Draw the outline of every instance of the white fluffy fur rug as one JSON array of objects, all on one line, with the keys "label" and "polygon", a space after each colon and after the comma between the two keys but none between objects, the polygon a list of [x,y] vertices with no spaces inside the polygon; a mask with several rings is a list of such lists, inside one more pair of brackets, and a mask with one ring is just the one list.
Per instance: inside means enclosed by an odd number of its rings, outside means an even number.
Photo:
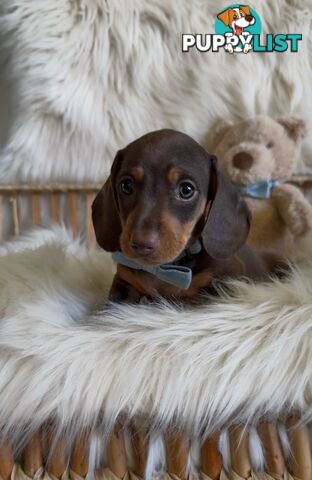
[{"label": "white fluffy fur rug", "polygon": [[[169,126],[184,131],[201,141],[212,123],[221,118],[234,120],[260,113],[267,113],[273,116],[290,113],[297,113],[312,121],[312,56],[311,29],[312,9],[310,0],[258,0],[254,6],[262,18],[264,33],[303,33],[303,39],[299,53],[276,53],[244,55],[181,53],[181,33],[186,32],[213,33],[216,15],[231,2],[226,1],[204,0],[165,0],[125,0],[2,0],[0,7],[0,65],[5,66],[7,85],[0,82],[1,109],[4,143],[0,158],[0,182],[25,181],[75,181],[84,182],[105,179],[115,151],[146,131]],[[306,158],[311,161],[312,141],[311,135],[306,144]]]},{"label": "white fluffy fur rug", "polygon": [[133,306],[127,305],[103,309],[113,270],[110,257],[99,251],[89,251],[77,242],[73,242],[68,233],[59,228],[50,231],[38,230],[19,240],[3,246],[0,253],[1,318],[0,325],[0,427],[14,439],[39,427],[44,421],[53,418],[71,434],[88,426],[110,426],[121,412],[125,417],[146,416],[158,427],[173,424],[186,428],[196,435],[203,426],[210,431],[238,421],[251,423],[264,415],[275,418],[289,409],[300,409],[307,418],[312,418],[312,262],[305,260],[287,281],[258,285],[236,283],[233,295],[224,293],[218,302],[191,309],[165,304],[152,307],[148,305]]}]

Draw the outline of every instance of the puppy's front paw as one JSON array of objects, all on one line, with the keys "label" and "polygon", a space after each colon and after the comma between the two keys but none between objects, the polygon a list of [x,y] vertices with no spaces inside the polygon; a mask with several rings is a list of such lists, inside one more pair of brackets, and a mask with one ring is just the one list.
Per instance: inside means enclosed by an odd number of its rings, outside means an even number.
[{"label": "puppy's front paw", "polygon": [[249,44],[245,44],[243,50],[243,51],[246,55],[252,48],[253,47]]},{"label": "puppy's front paw", "polygon": [[234,49],[232,45],[231,44],[227,44],[224,48],[227,52],[232,54],[234,51]]}]

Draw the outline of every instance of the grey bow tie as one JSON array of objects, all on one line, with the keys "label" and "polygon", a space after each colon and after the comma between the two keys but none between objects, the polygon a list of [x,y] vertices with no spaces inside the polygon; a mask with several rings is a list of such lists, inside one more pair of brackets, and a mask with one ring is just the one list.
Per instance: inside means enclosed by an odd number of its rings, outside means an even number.
[{"label": "grey bow tie", "polygon": [[[142,264],[134,260],[129,258],[120,251],[114,251],[112,257],[115,262],[130,268],[145,271],[154,275],[161,280],[182,289],[188,289],[192,280],[192,270],[188,267],[172,264],[166,264],[154,265]],[[188,254],[194,255],[200,252],[202,248],[200,240],[198,240],[181,254],[176,260],[176,261],[182,258]]]}]

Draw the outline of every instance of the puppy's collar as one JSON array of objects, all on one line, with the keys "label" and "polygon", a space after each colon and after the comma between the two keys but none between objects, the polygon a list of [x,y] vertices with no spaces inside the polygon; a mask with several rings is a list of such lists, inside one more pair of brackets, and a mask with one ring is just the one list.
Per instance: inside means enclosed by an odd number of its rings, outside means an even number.
[{"label": "puppy's collar", "polygon": [[[112,252],[112,257],[115,262],[127,267],[148,272],[154,275],[161,280],[182,289],[188,289],[192,280],[192,272],[191,268],[173,263],[162,264],[154,265],[142,264],[128,257],[119,251]],[[185,257],[197,255],[202,249],[202,245],[199,239],[196,242],[182,252],[175,262],[180,260]]]},{"label": "puppy's collar", "polygon": [[247,185],[243,185],[235,184],[240,192],[242,196],[246,196],[256,198],[262,199],[266,199],[270,198],[272,190],[275,186],[279,185],[284,182],[283,180],[273,179],[271,180],[267,180],[256,182],[252,184]]},{"label": "puppy's collar", "polygon": [[195,242],[188,247],[177,257],[173,263],[177,262],[178,261],[185,257],[191,257],[196,255],[201,252],[202,248],[203,248],[201,240],[196,240]]}]

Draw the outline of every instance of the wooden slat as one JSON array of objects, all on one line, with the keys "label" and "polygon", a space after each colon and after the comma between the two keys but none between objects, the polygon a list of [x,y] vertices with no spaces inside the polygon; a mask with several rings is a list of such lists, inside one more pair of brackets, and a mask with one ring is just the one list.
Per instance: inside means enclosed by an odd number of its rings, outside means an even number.
[{"label": "wooden slat", "polygon": [[0,185],[0,192],[32,192],[43,193],[59,192],[66,193],[71,191],[76,192],[86,192],[91,191],[98,192],[102,187],[104,182],[100,183],[74,184],[38,184],[34,185],[28,184],[14,184],[10,185],[4,184]]},{"label": "wooden slat", "polygon": [[114,475],[121,479],[124,477],[127,472],[127,467],[125,447],[123,433],[121,429],[116,427],[110,436],[109,440],[108,440],[106,449],[107,463],[108,467]]},{"label": "wooden slat", "polygon": [[16,194],[12,194],[9,199],[11,204],[11,208],[13,223],[13,231],[14,235],[19,235],[20,233],[20,217],[19,210],[18,197]]},{"label": "wooden slat", "polygon": [[268,422],[261,422],[257,427],[258,432],[261,439],[265,455],[268,473],[278,476],[283,476],[286,470],[286,467],[282,449],[279,438],[276,426],[275,424]]},{"label": "wooden slat", "polygon": [[34,224],[35,225],[39,225],[41,221],[41,204],[40,206],[41,201],[41,197],[39,193],[33,193],[31,197],[31,210],[32,220]]},{"label": "wooden slat", "polygon": [[79,231],[78,212],[78,202],[77,193],[75,192],[69,192],[68,195],[68,207],[69,217],[71,228],[72,231],[74,236],[77,236]]},{"label": "wooden slat", "polygon": [[307,427],[298,423],[299,417],[293,416],[287,420],[288,433],[292,451],[291,462],[291,469],[294,476],[295,477],[301,480],[312,480],[312,455],[311,450],[310,439],[309,433]]},{"label": "wooden slat", "polygon": [[51,216],[54,222],[60,223],[60,194],[55,192],[54,191],[51,195],[50,199],[51,203]]},{"label": "wooden slat", "polygon": [[134,462],[134,468],[133,470],[136,475],[143,478],[145,474],[148,453],[149,439],[147,432],[138,431],[133,428],[131,431],[131,440],[133,452]]},{"label": "wooden slat", "polygon": [[71,456],[70,463],[70,467],[72,471],[81,476],[84,477],[86,476],[88,472],[89,450],[89,439],[88,435],[84,435],[75,441]]},{"label": "wooden slat", "polygon": [[41,437],[40,432],[37,432],[29,441],[25,447],[22,456],[22,460],[21,465],[23,469],[25,474],[32,478],[39,469],[43,466],[43,462],[41,441]]},{"label": "wooden slat", "polygon": [[3,480],[10,480],[12,471],[14,466],[13,452],[10,446],[7,442],[1,441],[0,442],[0,478]]},{"label": "wooden slat", "polygon": [[203,444],[201,450],[201,471],[206,475],[213,480],[218,480],[222,469],[222,458],[219,449],[219,432],[214,432]]},{"label": "wooden slat", "polygon": [[87,193],[86,198],[86,230],[88,243],[91,247],[96,245],[96,241],[93,224],[92,219],[92,211],[91,207],[96,194],[94,193]]},{"label": "wooden slat", "polygon": [[53,435],[51,435],[47,443],[48,451],[48,455],[47,472],[60,480],[66,469],[67,465],[67,460],[65,455],[63,442],[62,439],[55,440]]},{"label": "wooden slat", "polygon": [[230,439],[231,463],[233,471],[239,475],[243,478],[249,478],[251,471],[251,464],[249,452],[249,435],[247,430],[243,427],[237,426],[231,430],[229,435]]},{"label": "wooden slat", "polygon": [[177,476],[180,480],[186,480],[187,476],[187,466],[189,451],[189,442],[185,434],[181,433],[177,433],[170,431],[165,436],[166,449],[167,465],[168,474]]}]

